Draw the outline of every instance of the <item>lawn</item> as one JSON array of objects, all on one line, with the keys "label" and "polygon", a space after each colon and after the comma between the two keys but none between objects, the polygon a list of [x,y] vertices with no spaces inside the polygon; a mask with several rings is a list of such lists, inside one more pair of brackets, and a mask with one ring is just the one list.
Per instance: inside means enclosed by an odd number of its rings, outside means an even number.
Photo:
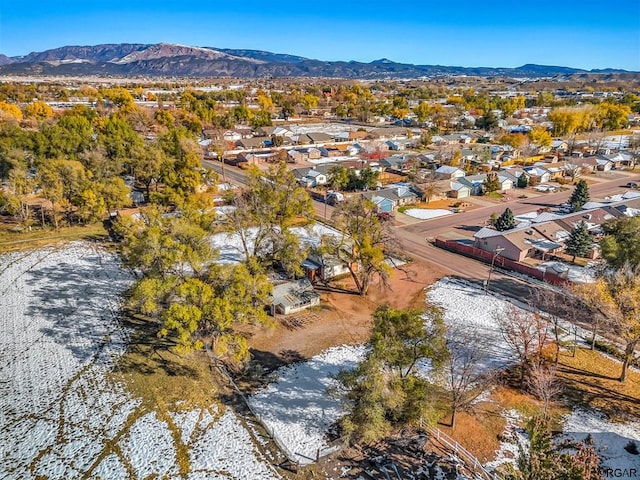
[{"label": "lawn", "polygon": [[92,240],[96,239],[103,240],[108,239],[107,234],[101,222],[94,223],[84,226],[80,226],[62,227],[57,230],[50,228],[43,228],[39,226],[34,226],[28,231],[18,231],[15,224],[5,223],[0,223],[0,253],[23,251],[42,247],[61,240],[69,241],[76,240]]},{"label": "lawn", "polygon": [[598,352],[578,347],[575,358],[568,354],[561,355],[558,371],[558,376],[564,387],[564,393],[565,401],[570,404],[598,409],[614,421],[622,421],[632,418],[640,418],[640,372],[630,369],[626,382],[622,383],[617,380],[621,369],[621,363]]}]

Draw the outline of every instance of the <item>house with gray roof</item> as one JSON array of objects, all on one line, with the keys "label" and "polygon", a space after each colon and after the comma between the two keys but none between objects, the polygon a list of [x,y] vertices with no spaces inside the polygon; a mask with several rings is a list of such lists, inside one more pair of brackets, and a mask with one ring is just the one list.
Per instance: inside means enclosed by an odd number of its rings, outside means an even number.
[{"label": "house with gray roof", "polygon": [[449,180],[458,179],[465,176],[465,172],[461,169],[457,167],[444,165],[439,167],[439,168],[435,170],[435,177],[438,179],[444,179]]},{"label": "house with gray roof", "polygon": [[[486,182],[488,174],[479,174],[471,176],[458,178],[458,182],[469,187],[471,191],[471,195],[482,195],[484,192],[484,183]],[[497,172],[500,186],[499,190],[508,190],[513,189],[514,185],[512,179],[506,175],[505,176],[502,171]]]},{"label": "house with gray roof", "polygon": [[272,315],[279,314],[286,315],[299,312],[311,307],[320,304],[320,295],[315,292],[309,280],[305,278],[300,280],[284,282],[274,285],[271,296],[272,302],[271,311]]}]

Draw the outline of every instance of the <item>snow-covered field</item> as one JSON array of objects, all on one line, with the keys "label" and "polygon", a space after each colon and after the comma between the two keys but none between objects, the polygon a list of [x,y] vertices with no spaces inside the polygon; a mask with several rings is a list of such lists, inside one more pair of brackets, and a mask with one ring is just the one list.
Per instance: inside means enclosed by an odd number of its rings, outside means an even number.
[{"label": "snow-covered field", "polygon": [[249,403],[262,420],[296,460],[303,465],[314,461],[318,450],[324,452],[328,446],[325,436],[329,429],[344,413],[339,400],[331,397],[327,392],[327,387],[333,384],[332,376],[340,371],[352,368],[364,358],[365,348],[361,346],[339,346],[327,350],[306,362],[289,365],[278,370],[275,381],[249,399]]},{"label": "snow-covered field", "polygon": [[503,338],[497,319],[507,314],[508,310],[514,306],[510,303],[487,293],[471,284],[444,278],[433,285],[427,292],[427,300],[443,308],[444,312],[445,323],[454,331],[463,330],[487,349],[486,354],[480,362],[483,369],[490,370],[504,367],[516,360],[515,353]]},{"label": "snow-covered field", "polygon": [[[211,479],[233,478],[266,479],[279,477],[256,449],[249,432],[231,410],[213,405],[206,409],[160,412],[132,396],[111,374],[127,346],[128,332],[121,327],[117,317],[120,294],[132,280],[121,270],[115,257],[87,243],[73,243],[66,246],[0,256],[0,459],[0,479],[27,479],[40,478],[61,479],[84,478],[119,479],[168,478]],[[187,472],[178,460],[177,451],[187,452]]]},{"label": "snow-covered field", "polygon": [[454,213],[449,210],[441,209],[427,209],[414,208],[410,209],[406,209],[403,213],[409,216],[425,220],[450,215]]},{"label": "snow-covered field", "polygon": [[[332,383],[331,375],[342,369],[349,369],[364,357],[365,349],[361,346],[340,346],[328,350],[306,362],[287,366],[277,371],[273,383],[249,399],[254,409],[278,439],[300,463],[312,463],[319,448],[322,453],[327,447],[326,435],[332,423],[339,419],[344,412],[338,400],[329,396],[326,390]],[[486,358],[480,361],[482,368],[487,370],[503,367],[515,360],[515,355],[503,338],[496,318],[504,314],[513,306],[509,302],[485,293],[473,285],[444,278],[435,284],[427,291],[427,300],[443,307],[447,325],[454,330],[463,328],[472,331],[476,343],[488,346]],[[630,440],[634,439],[640,442],[640,424],[617,425],[612,424],[592,413],[574,412],[565,422],[565,436],[581,440],[590,432],[603,460],[602,467],[627,468],[634,462],[640,464],[640,457],[629,454],[621,448]],[[505,462],[512,461],[517,453],[516,443],[503,442],[495,460],[486,466],[491,469]],[[508,418],[508,432],[526,443],[526,437],[517,425],[522,419],[516,411],[505,412]]]}]

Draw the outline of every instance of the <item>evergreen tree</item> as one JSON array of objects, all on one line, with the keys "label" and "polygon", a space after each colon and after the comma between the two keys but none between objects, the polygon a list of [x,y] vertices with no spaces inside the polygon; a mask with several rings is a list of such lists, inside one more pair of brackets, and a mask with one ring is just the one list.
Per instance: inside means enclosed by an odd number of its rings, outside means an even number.
[{"label": "evergreen tree", "polygon": [[602,255],[606,260],[609,265],[615,268],[621,268],[626,262],[633,267],[640,265],[640,217],[621,217],[621,218],[609,221],[603,225],[604,237],[600,243],[602,250]]},{"label": "evergreen tree", "polygon": [[524,173],[522,173],[518,178],[517,183],[517,187],[520,188],[525,188],[528,186],[529,182],[528,176]]},{"label": "evergreen tree", "polygon": [[488,110],[485,114],[476,120],[476,126],[483,129],[488,131],[497,128],[499,124],[499,122],[492,111]]},{"label": "evergreen tree", "polygon": [[566,252],[574,256],[573,257],[572,261],[575,261],[576,256],[584,257],[589,251],[593,243],[586,222],[582,221],[573,228],[566,242]]},{"label": "evergreen tree", "polygon": [[515,228],[516,222],[512,211],[507,207],[506,210],[496,219],[495,226],[496,230],[501,231],[509,230]]},{"label": "evergreen tree", "polygon": [[341,422],[344,431],[355,441],[373,442],[389,433],[392,427],[418,423],[421,419],[434,417],[434,387],[423,377],[419,375],[417,364],[427,360],[437,372],[447,359],[448,353],[445,337],[446,329],[440,307],[429,305],[424,313],[418,310],[397,310],[388,306],[380,306],[373,315],[373,329],[369,352],[364,360],[354,370],[338,373],[339,389],[343,390],[348,413]]},{"label": "evergreen tree", "polygon": [[584,205],[590,200],[589,194],[589,190],[588,185],[585,180],[580,179],[577,183],[571,196],[569,202],[574,212],[581,210]]}]

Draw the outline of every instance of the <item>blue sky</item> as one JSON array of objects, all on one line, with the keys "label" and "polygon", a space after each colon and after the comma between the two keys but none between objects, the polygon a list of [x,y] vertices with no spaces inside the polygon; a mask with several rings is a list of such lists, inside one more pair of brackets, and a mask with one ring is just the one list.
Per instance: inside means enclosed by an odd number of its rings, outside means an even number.
[{"label": "blue sky", "polygon": [[90,45],[102,43],[152,43],[165,42],[224,48],[247,48],[294,54],[317,59],[370,61],[385,58],[400,62],[424,64],[515,67],[527,63],[568,66],[587,69],[609,67],[640,71],[640,0],[592,1],[472,1],[390,0],[294,1],[214,0],[190,1],[109,0],[102,2],[57,0],[24,2],[0,0],[0,53],[12,56],[67,45]]}]

